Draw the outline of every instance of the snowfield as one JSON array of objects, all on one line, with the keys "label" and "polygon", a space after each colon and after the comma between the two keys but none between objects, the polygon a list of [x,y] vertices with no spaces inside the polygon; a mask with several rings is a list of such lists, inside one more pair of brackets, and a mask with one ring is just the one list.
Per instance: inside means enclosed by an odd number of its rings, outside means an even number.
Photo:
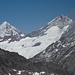
[{"label": "snowfield", "polygon": [[46,35],[35,37],[28,37],[24,38],[19,41],[16,41],[8,43],[8,40],[3,42],[0,42],[0,48],[7,50],[11,52],[17,52],[21,55],[27,58],[28,59],[33,57],[37,54],[44,50],[51,44],[54,42],[55,42],[60,39],[61,35],[66,31],[69,26],[68,24],[67,26],[65,26],[61,29],[57,26],[53,26],[46,31],[45,33]]},{"label": "snowfield", "polygon": [[[6,21],[3,23],[2,24],[0,27],[0,37],[5,37],[3,38],[0,38],[0,40],[4,40],[3,39],[5,40],[3,41],[1,41],[0,44],[0,48],[5,49],[3,50],[7,50],[11,52],[16,52],[25,57],[28,59],[33,57],[37,54],[44,50],[51,44],[59,40],[62,35],[68,28],[72,22],[72,19],[68,18],[67,16],[61,15],[55,18],[51,21],[45,26],[41,28],[37,31],[36,30],[34,35],[33,33],[33,37],[29,37],[29,36],[23,38],[21,38],[25,35],[21,33],[18,29],[11,25],[7,22]],[[40,34],[38,35],[34,37],[35,34]],[[15,41],[18,39],[16,38],[20,38],[18,40],[20,41]],[[9,39],[8,39],[4,39],[7,38],[7,36],[8,36]],[[12,42],[10,41],[13,40]],[[7,35],[6,37],[5,35],[6,35]],[[58,51],[57,49],[56,51]]]}]

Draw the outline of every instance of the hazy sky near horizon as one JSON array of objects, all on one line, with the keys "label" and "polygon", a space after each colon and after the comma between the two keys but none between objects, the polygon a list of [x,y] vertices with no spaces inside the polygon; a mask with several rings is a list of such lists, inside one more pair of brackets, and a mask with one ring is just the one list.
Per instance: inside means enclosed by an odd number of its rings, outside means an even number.
[{"label": "hazy sky near horizon", "polygon": [[75,13],[74,15],[75,11],[75,0],[0,0],[0,24],[4,21],[6,21],[10,23],[10,24],[14,26],[20,30],[24,33],[29,33],[36,30],[45,25],[54,18],[60,15],[61,14],[63,14],[68,16],[72,18],[75,18]]}]

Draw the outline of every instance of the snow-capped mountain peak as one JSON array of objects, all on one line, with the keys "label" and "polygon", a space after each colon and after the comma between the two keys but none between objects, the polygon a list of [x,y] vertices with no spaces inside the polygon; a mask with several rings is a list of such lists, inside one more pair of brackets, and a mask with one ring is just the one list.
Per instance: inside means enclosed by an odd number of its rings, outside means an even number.
[{"label": "snow-capped mountain peak", "polygon": [[5,21],[1,24],[0,29],[4,28],[3,29],[5,28],[6,30],[8,29],[11,30],[9,29],[14,30],[12,29],[17,30],[20,32],[20,30],[19,30],[6,21]]},{"label": "snow-capped mountain peak", "polygon": [[6,21],[4,21],[0,26],[0,41],[4,41],[10,39],[14,41],[16,40],[20,40],[21,37],[22,39],[21,35],[22,35],[21,31],[10,24]]},{"label": "snow-capped mountain peak", "polygon": [[13,26],[11,25],[6,21],[5,21],[0,25],[0,29],[9,29]]},{"label": "snow-capped mountain peak", "polygon": [[1,24],[4,25],[11,25],[6,21],[5,21]]}]

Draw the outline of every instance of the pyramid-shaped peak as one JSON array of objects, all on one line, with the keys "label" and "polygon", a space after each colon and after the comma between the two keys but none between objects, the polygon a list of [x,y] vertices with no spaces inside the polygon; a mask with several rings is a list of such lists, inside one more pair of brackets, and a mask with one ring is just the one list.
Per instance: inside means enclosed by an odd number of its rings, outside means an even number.
[{"label": "pyramid-shaped peak", "polygon": [[5,21],[1,24],[4,25],[11,25],[6,21]]},{"label": "pyramid-shaped peak", "polygon": [[[18,29],[13,26],[6,21],[4,21],[0,26],[0,37],[4,39],[2,40],[8,40],[10,37],[11,41],[14,41],[19,40],[24,37],[23,35],[22,37],[22,32]],[[12,39],[12,37],[13,37],[13,38]]]},{"label": "pyramid-shaped peak", "polygon": [[10,28],[8,29],[12,28],[16,29],[16,28],[6,21],[4,21],[1,25],[0,27],[3,28]]},{"label": "pyramid-shaped peak", "polygon": [[1,27],[5,28],[8,27],[13,27],[11,24],[6,21],[4,21],[1,25]]}]

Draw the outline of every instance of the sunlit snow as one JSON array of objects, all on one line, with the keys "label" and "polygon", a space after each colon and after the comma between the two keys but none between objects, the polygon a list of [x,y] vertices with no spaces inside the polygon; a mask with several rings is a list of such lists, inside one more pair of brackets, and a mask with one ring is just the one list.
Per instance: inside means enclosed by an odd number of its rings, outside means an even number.
[{"label": "sunlit snow", "polygon": [[[65,26],[61,29],[57,26],[53,26],[50,28],[45,32],[47,34],[42,36],[36,37],[27,37],[23,39],[22,39],[19,41],[12,42],[8,43],[8,41],[0,42],[0,48],[13,52],[17,52],[21,55],[27,58],[27,59],[31,58],[40,52],[44,50],[51,44],[54,42],[55,42],[60,39],[61,36],[66,30],[69,26],[70,25]],[[38,46],[33,46],[37,43],[39,42],[42,43]]]}]

